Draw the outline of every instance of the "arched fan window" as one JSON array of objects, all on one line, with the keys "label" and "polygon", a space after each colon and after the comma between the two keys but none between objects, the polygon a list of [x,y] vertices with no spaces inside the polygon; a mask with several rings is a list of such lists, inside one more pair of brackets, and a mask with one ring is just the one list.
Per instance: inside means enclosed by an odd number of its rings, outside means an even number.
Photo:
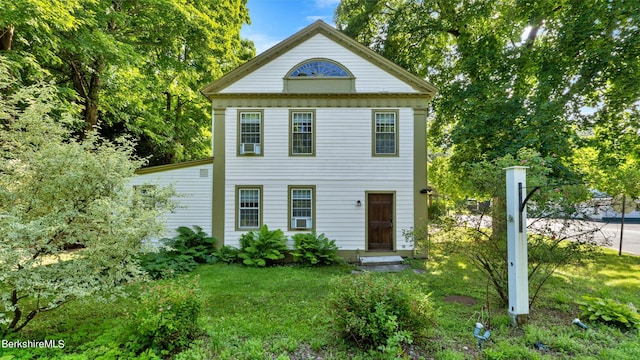
[{"label": "arched fan window", "polygon": [[300,63],[295,66],[288,72],[284,78],[284,92],[295,93],[346,93],[355,91],[355,78],[349,70],[338,62],[329,59],[321,58],[313,58]]},{"label": "arched fan window", "polygon": [[299,65],[295,69],[289,73],[289,77],[350,77],[349,73],[342,67],[339,64],[325,60],[312,60]]}]

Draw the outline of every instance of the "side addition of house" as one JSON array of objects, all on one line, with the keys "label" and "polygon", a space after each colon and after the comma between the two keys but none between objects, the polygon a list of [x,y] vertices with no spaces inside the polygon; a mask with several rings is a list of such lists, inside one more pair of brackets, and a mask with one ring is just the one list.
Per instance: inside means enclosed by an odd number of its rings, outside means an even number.
[{"label": "side addition of house", "polygon": [[315,231],[335,240],[343,257],[353,259],[360,254],[413,256],[414,244],[403,237],[403,231],[422,225],[426,219],[426,109],[428,101],[435,95],[436,88],[426,81],[409,73],[321,21],[317,21],[204,88],[202,92],[213,104],[213,169],[211,223],[212,235],[225,245],[237,246],[240,235],[266,224],[271,229],[282,229],[286,235]]},{"label": "side addition of house", "polygon": [[[175,199],[179,206],[171,212],[164,214],[164,220],[165,230],[164,237],[172,237],[177,235],[176,228],[183,226],[189,227],[200,226],[206,234],[211,234],[211,215],[213,158],[204,159],[173,164],[156,166],[139,169],[129,184],[135,189],[145,192],[148,187],[163,186],[172,186],[180,196]],[[154,245],[160,245],[157,239],[149,239]]]}]

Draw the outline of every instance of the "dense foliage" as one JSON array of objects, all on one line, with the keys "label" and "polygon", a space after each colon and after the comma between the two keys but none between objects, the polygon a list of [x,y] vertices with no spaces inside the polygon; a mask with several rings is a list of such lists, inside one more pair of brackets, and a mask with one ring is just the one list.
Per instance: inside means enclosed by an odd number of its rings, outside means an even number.
[{"label": "dense foliage", "polygon": [[298,233],[292,236],[294,243],[294,249],[292,253],[294,261],[300,262],[307,265],[331,265],[340,261],[340,259],[336,254],[338,247],[335,243],[335,240],[330,240],[323,234],[318,235],[314,232],[309,233]]},{"label": "dense foliage", "polygon": [[207,235],[199,226],[194,226],[193,230],[187,227],[180,227],[176,229],[178,235],[172,238],[167,238],[161,239],[162,247],[156,252],[148,252],[140,257],[141,264],[145,271],[154,279],[158,279],[173,276],[180,273],[191,272],[196,268],[197,264],[212,263],[217,261],[215,244],[217,240]]},{"label": "dense foliage", "polygon": [[[550,177],[557,159],[553,157],[543,157],[535,151],[524,149],[515,156],[508,155],[491,161],[478,162],[469,168],[478,191],[475,195],[495,199],[493,203],[477,214],[470,216],[442,215],[429,225],[431,232],[431,241],[445,241],[453,244],[450,251],[457,251],[467,257],[471,263],[484,274],[503,302],[508,304],[508,276],[507,257],[506,214],[504,208],[495,203],[496,199],[504,199],[506,190],[504,168],[517,165],[527,165],[527,194],[535,189],[531,184],[542,185],[535,191],[527,202],[528,230],[528,267],[530,290],[530,306],[537,300],[540,291],[557,269],[568,264],[577,265],[594,259],[600,252],[600,246],[606,245],[606,241],[598,237],[599,227],[596,223],[590,222],[591,210],[584,201],[591,195],[582,184],[546,185],[551,182]],[[427,239],[421,238],[417,240],[423,242]]]},{"label": "dense foliage", "polygon": [[[154,197],[154,206],[136,206],[142,202],[141,194],[127,186],[135,171],[144,162],[133,157],[133,144],[123,139],[117,143],[101,138],[93,132],[88,132],[83,140],[75,140],[68,128],[52,118],[73,120],[72,114],[65,112],[56,95],[56,89],[44,82],[27,87],[19,87],[16,79],[10,75],[8,62],[0,55],[0,172],[0,300],[0,334],[19,331],[40,313],[52,310],[74,299],[94,295],[114,295],[123,284],[138,277],[141,273],[136,257],[145,238],[160,234],[164,225],[158,216],[171,208],[170,196],[174,193],[168,189],[156,188],[145,195]],[[64,252],[68,244],[75,244],[83,248],[72,255]]]},{"label": "dense foliage", "polygon": [[328,302],[331,313],[331,318],[337,331],[345,338],[361,348],[379,350],[395,355],[402,350],[400,346],[404,344],[408,344],[427,335],[434,326],[436,315],[432,302],[415,283],[406,282],[396,278],[377,274],[366,273],[351,277],[343,277],[335,279],[332,284]]},{"label": "dense foliage", "polygon": [[[447,157],[447,179],[454,184],[463,179],[475,180],[471,167],[476,162],[494,160],[527,148],[537,151],[543,157],[558,157],[550,177],[572,181],[583,174],[592,186],[614,194],[624,192],[632,196],[639,196],[637,182],[628,182],[637,172],[640,155],[639,119],[640,89],[640,15],[634,2],[600,0],[478,1],[444,0],[342,0],[336,12],[336,25],[347,34],[413,73],[426,78],[439,87],[439,94],[432,104],[429,138],[431,157]],[[569,165],[576,149],[585,146],[591,149],[591,159],[582,164],[592,165],[582,171],[571,169]],[[440,194],[463,199],[478,190],[471,180],[463,193],[437,188]]]},{"label": "dense foliage", "polygon": [[269,230],[267,225],[262,225],[258,231],[251,231],[242,235],[239,240],[240,244],[240,248],[237,255],[245,265],[263,267],[274,262],[285,258],[285,254],[287,250],[287,238],[280,229],[273,230]]},{"label": "dense foliage", "polygon": [[112,140],[125,133],[137,141],[135,151],[141,157],[150,157],[150,165],[161,164],[210,156],[210,112],[208,103],[199,92],[201,88],[254,55],[253,44],[240,38],[241,25],[250,22],[245,0],[185,1],[169,0],[133,1],[90,0],[13,0],[3,3],[0,21],[0,52],[16,62],[15,70],[26,86],[40,79],[54,82],[68,105],[79,109],[81,120],[76,126],[76,134],[83,135],[87,130],[99,127],[100,134]]},{"label": "dense foliage", "polygon": [[217,250],[214,255],[217,261],[230,264],[239,261],[238,254],[240,250],[232,246],[224,245]]},{"label": "dense foliage", "polygon": [[179,282],[168,284],[158,283],[150,286],[140,293],[139,308],[134,312],[131,321],[132,333],[131,342],[126,346],[138,354],[150,349],[155,353],[164,357],[179,352],[187,347],[202,330],[198,323],[202,308],[198,287],[199,283],[197,277],[192,279],[183,279]]},{"label": "dense foliage", "polygon": [[640,331],[640,315],[635,307],[633,303],[623,304],[612,299],[606,299],[589,296],[583,296],[581,300],[577,301],[582,311],[581,315],[590,321],[598,321],[627,330],[634,329]]}]

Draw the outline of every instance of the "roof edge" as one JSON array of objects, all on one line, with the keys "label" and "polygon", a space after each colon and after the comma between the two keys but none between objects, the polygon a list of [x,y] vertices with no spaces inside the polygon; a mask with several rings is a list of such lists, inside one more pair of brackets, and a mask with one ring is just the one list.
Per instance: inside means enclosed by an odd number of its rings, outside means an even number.
[{"label": "roof edge", "polygon": [[398,65],[346,35],[321,20],[318,20],[245,63],[236,68],[200,90],[202,94],[210,100],[212,95],[220,91],[241,78],[249,71],[255,71],[278,56],[308,39],[317,34],[322,34],[332,40],[349,49],[359,56],[371,62],[394,76],[410,85],[416,90],[420,92],[433,93],[434,97],[438,88],[426,80],[415,75]]},{"label": "roof edge", "polygon": [[141,175],[160,172],[179,169],[208,164],[213,164],[214,160],[214,157],[210,157],[202,159],[169,164],[146,167],[141,168],[135,171],[135,175]]}]

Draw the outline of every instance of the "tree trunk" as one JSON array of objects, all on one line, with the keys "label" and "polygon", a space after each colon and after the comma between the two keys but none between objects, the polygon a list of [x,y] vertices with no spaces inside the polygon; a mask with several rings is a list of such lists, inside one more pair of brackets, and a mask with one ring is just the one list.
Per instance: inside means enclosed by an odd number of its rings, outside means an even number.
[{"label": "tree trunk", "polygon": [[11,25],[6,28],[1,29],[0,32],[0,50],[4,50],[9,51],[12,49],[12,44],[14,32],[14,27],[15,26]]},{"label": "tree trunk", "polygon": [[83,100],[84,104],[83,117],[85,124],[85,129],[82,134],[83,138],[86,132],[94,130],[96,128],[98,120],[99,92],[101,88],[101,73],[105,65],[102,60],[96,59],[93,64],[90,75],[85,72],[82,65],[72,60],[71,64],[74,89]]},{"label": "tree trunk", "polygon": [[492,215],[492,227],[491,240],[498,240],[506,236],[506,205],[504,199],[500,197],[496,196],[493,198]]},{"label": "tree trunk", "polygon": [[[7,328],[7,332],[15,332],[15,329],[22,316],[22,312],[19,306],[18,305],[18,299],[17,292],[14,288],[11,294],[11,304],[14,308],[14,312],[12,321]],[[6,333],[2,336],[6,335]]]},{"label": "tree trunk", "polygon": [[98,111],[98,99],[89,97],[85,99],[85,103],[84,118],[86,130],[87,132],[95,129],[97,125]]},{"label": "tree trunk", "polygon": [[99,93],[101,88],[101,74],[105,64],[99,59],[94,60],[93,72],[89,84],[89,91],[86,100],[84,116],[85,123],[88,131],[94,130],[97,127],[98,117]]}]

